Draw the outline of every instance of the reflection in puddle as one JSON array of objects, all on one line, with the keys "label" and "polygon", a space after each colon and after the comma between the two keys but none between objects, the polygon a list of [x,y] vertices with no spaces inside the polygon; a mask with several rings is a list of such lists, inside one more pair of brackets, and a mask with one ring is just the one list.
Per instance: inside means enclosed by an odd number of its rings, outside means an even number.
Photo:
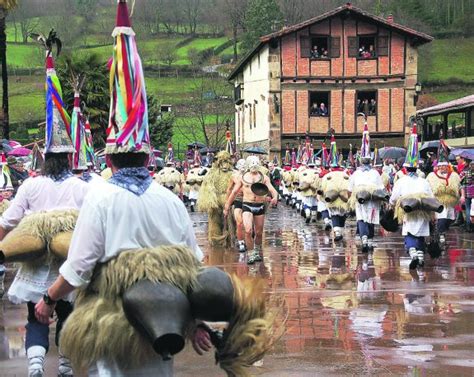
[{"label": "reflection in puddle", "polygon": [[[266,221],[264,240],[264,262],[250,266],[246,265],[246,255],[233,250],[213,249],[208,247],[205,215],[198,213],[191,214],[198,240],[206,254],[206,264],[219,266],[228,272],[266,278],[268,289],[284,296],[289,312],[286,332],[271,354],[267,355],[259,373],[268,376],[414,375],[445,376],[449,367],[449,374],[472,376],[474,372],[474,235],[461,233],[454,228],[448,236],[448,244],[457,246],[449,250],[437,261],[428,260],[423,273],[410,273],[408,266],[409,261],[403,250],[403,239],[399,234],[380,233],[374,254],[360,254],[354,235],[354,222],[349,219],[342,244],[334,244],[331,233],[323,231],[317,224],[306,225],[300,215],[281,205],[278,209],[269,211]],[[0,354],[1,360],[24,358],[24,308],[12,306],[4,299],[4,311],[0,323],[1,334]],[[210,360],[209,373],[202,370],[194,375],[218,376]]]}]

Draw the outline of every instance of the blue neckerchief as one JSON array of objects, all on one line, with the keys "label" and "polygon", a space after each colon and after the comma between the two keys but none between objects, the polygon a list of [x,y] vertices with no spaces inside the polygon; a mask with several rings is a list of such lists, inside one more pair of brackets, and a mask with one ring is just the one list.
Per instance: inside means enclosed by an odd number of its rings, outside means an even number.
[{"label": "blue neckerchief", "polygon": [[80,179],[86,182],[89,182],[92,178],[92,177],[89,171],[84,171],[81,176],[77,177]]},{"label": "blue neckerchief", "polygon": [[60,173],[57,175],[48,175],[48,177],[52,179],[54,182],[59,183],[60,183],[73,176],[72,172],[68,170],[64,170],[64,171]]},{"label": "blue neckerchief", "polygon": [[366,171],[370,171],[372,168],[373,167],[369,164],[364,164],[360,166],[361,171],[366,172]]},{"label": "blue neckerchief", "polygon": [[119,170],[110,178],[108,182],[118,186],[127,190],[133,193],[138,196],[144,194],[152,182],[152,179],[146,167],[141,167],[139,168],[123,168]]}]

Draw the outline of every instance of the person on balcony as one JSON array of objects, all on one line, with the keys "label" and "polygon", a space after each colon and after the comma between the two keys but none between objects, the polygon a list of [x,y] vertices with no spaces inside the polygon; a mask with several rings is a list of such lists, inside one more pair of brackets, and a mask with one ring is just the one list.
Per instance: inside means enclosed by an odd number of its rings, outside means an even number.
[{"label": "person on balcony", "polygon": [[319,116],[327,117],[329,114],[328,115],[328,110],[324,103],[321,103],[319,109]]}]

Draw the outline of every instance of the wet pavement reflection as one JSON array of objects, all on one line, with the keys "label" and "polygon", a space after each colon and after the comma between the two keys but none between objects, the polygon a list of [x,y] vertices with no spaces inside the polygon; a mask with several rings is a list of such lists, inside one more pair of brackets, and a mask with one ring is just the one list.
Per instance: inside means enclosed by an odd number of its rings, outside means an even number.
[{"label": "wet pavement reflection", "polygon": [[[191,213],[199,243],[206,255],[205,264],[219,266],[228,272],[265,278],[268,283],[268,290],[284,296],[288,312],[286,331],[271,353],[265,357],[262,366],[253,368],[252,373],[267,376],[337,376],[346,375],[463,376],[474,376],[474,236],[453,227],[447,238],[448,248],[440,258],[434,261],[428,258],[424,271],[410,272],[401,236],[379,230],[374,254],[362,254],[355,238],[354,220],[347,223],[343,243],[334,244],[330,233],[326,232],[317,224],[306,225],[301,217],[288,207],[280,206],[267,214],[264,238],[264,262],[248,266],[243,255],[236,251],[210,248],[207,241],[207,227],[206,216],[200,213]],[[11,305],[4,297],[0,314],[0,376],[27,376],[24,346],[24,325],[27,307]],[[214,365],[213,355],[199,356],[189,347],[175,359],[176,376],[224,376],[223,372]],[[56,375],[56,349],[52,346],[47,363],[48,376]]]}]

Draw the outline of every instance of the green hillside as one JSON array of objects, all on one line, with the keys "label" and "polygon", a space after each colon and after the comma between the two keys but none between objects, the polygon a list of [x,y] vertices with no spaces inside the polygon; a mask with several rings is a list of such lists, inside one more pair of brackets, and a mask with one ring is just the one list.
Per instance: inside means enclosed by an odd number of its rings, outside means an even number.
[{"label": "green hillside", "polygon": [[474,85],[474,66],[473,62],[474,54],[474,38],[465,38],[445,39],[435,40],[429,44],[420,48],[420,57],[418,62],[419,68],[419,75],[421,82],[430,83],[447,83],[451,81],[455,82],[460,81]]},{"label": "green hillside", "polygon": [[[188,108],[199,85],[201,79],[195,79],[188,74],[181,74],[181,70],[190,66],[189,52],[193,49],[205,59],[204,65],[216,64],[221,59],[230,59],[233,55],[233,47],[228,37],[188,37],[181,35],[162,35],[150,37],[137,38],[138,47],[145,67],[147,89],[148,93],[155,95],[161,103],[171,104],[177,116],[177,127],[181,129],[193,115],[188,113]],[[437,101],[442,102],[474,93],[474,66],[471,61],[474,54],[474,38],[437,39],[420,48],[419,65],[419,80],[423,85],[424,90],[434,97]],[[27,44],[13,43],[13,31],[10,26],[7,30],[9,34],[7,50],[10,79],[10,118],[13,130],[17,124],[27,123],[32,124],[43,119],[44,110],[43,63],[43,52],[33,41]],[[83,54],[97,53],[105,63],[112,55],[111,38],[98,33],[93,33],[81,39],[82,46],[73,47],[74,51]],[[171,47],[176,56],[170,68],[174,69],[174,77],[163,77],[157,68],[163,69],[167,67],[163,60],[163,52]],[[184,145],[187,141],[182,132],[176,132],[173,141]],[[226,79],[213,77],[209,79],[224,81]],[[227,95],[231,95],[232,89],[229,85]],[[36,75],[30,75],[33,69],[37,71]],[[65,50],[72,49],[65,45]]]}]

